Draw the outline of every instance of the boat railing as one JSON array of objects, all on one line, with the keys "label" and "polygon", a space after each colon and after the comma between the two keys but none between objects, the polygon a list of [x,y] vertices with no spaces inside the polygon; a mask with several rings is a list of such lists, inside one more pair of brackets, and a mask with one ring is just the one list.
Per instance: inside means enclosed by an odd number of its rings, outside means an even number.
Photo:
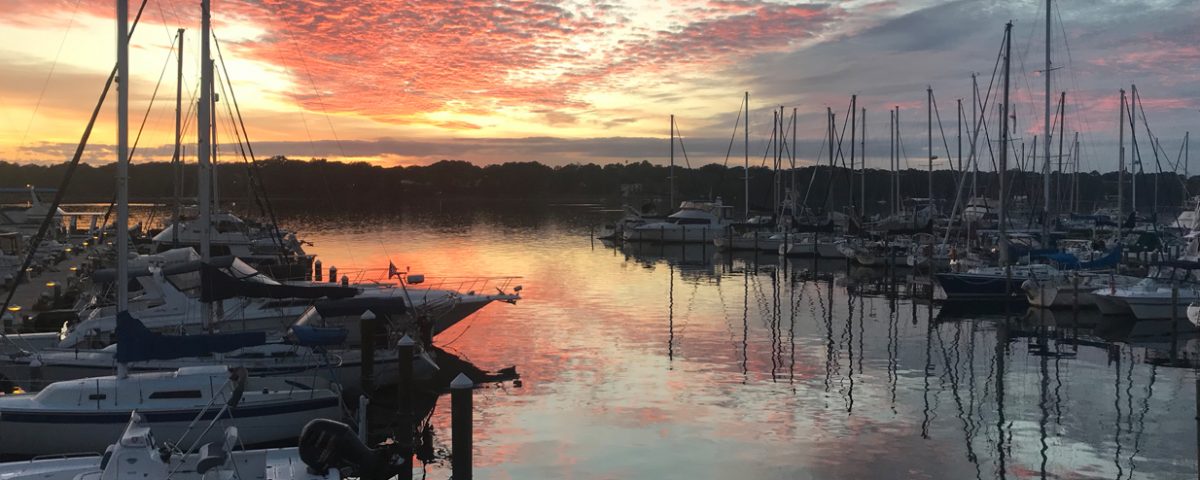
[{"label": "boat railing", "polygon": [[[523,277],[517,276],[456,276],[438,277],[424,276],[419,283],[407,283],[409,290],[451,290],[464,293],[473,292],[480,294],[497,291],[504,293],[511,293],[511,288]],[[339,274],[344,275],[354,284],[366,284],[393,285],[397,284],[396,280],[387,278],[388,268],[377,268],[375,269],[339,270]],[[402,278],[416,277],[416,274],[404,274]]]}]

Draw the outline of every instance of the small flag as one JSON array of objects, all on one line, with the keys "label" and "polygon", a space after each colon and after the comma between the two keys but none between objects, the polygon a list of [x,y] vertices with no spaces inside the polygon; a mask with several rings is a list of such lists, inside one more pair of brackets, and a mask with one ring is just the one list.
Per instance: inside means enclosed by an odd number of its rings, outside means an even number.
[{"label": "small flag", "polygon": [[398,271],[395,265],[389,260],[388,277],[389,280],[394,277],[400,277],[400,273]]}]

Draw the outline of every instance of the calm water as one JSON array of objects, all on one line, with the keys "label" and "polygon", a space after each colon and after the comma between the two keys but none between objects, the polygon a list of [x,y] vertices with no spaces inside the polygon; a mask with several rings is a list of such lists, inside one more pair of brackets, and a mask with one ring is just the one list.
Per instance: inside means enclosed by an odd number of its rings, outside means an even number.
[{"label": "calm water", "polygon": [[[352,277],[382,277],[389,261],[430,277],[520,275],[525,299],[515,305],[495,304],[437,338],[437,344],[489,371],[516,364],[525,385],[494,384],[476,393],[476,471],[479,478],[680,479],[709,478],[1197,478],[1196,379],[1191,370],[1151,366],[1144,344],[1163,328],[1085,315],[1077,329],[1069,313],[996,315],[954,314],[924,303],[885,297],[869,271],[847,270],[844,264],[748,255],[721,256],[709,248],[613,247],[590,241],[589,226],[612,216],[588,205],[484,210],[433,208],[353,219],[290,216],[285,223],[316,244],[310,250]],[[443,397],[433,417],[440,447],[449,448],[449,401]],[[448,478],[449,464],[428,465],[428,478]]]}]

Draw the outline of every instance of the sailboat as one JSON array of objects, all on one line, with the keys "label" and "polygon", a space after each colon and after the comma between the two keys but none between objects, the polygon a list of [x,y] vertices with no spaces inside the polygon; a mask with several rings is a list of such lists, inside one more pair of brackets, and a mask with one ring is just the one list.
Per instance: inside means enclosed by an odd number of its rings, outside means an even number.
[{"label": "sailboat", "polygon": [[[36,394],[23,394],[0,397],[0,451],[17,455],[40,455],[103,450],[113,438],[118,438],[126,421],[136,411],[144,415],[148,424],[178,444],[216,442],[223,436],[218,429],[195,430],[198,421],[214,419],[239,423],[243,444],[265,444],[291,439],[303,423],[313,418],[341,417],[340,397],[331,385],[317,378],[301,379],[250,377],[244,369],[231,369],[222,365],[187,367],[171,372],[128,374],[128,362],[186,357],[206,353],[222,353],[246,346],[263,343],[263,333],[239,333],[170,337],[150,332],[128,313],[129,236],[125,234],[128,230],[128,81],[118,84],[117,211],[116,227],[118,328],[136,340],[118,343],[116,375],[52,383]],[[119,1],[117,6],[118,26],[118,78],[128,78],[128,4]],[[200,131],[208,130],[207,108],[202,108],[210,91],[202,87]],[[209,28],[208,0],[202,2],[205,39]],[[210,62],[201,77],[211,78]],[[202,148],[201,163],[205,163],[207,150]],[[208,209],[202,207],[202,216],[207,217]],[[207,261],[207,247],[201,253]],[[202,136],[202,147],[208,140]]]}]

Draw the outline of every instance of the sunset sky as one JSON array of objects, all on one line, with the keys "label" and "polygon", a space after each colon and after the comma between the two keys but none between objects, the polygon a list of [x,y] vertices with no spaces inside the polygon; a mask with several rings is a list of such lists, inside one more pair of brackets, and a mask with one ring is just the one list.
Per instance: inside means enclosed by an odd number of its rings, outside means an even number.
[{"label": "sunset sky", "polygon": [[[455,158],[480,163],[535,160],[550,164],[668,160],[668,115],[676,114],[692,166],[725,160],[743,92],[751,92],[751,162],[761,163],[771,129],[771,110],[799,108],[799,156],[805,163],[816,159],[825,130],[824,107],[833,107],[840,125],[852,93],[868,111],[869,166],[887,166],[888,108],[901,106],[905,151],[912,167],[925,165],[925,85],[933,86],[950,150],[955,150],[956,98],[969,110],[971,72],[979,73],[982,90],[990,81],[1006,20],[1013,20],[1013,82],[1019,136],[1027,142],[1042,129],[1044,3],[1030,0],[860,0],[813,3],[757,0],[647,1],[640,0],[364,2],[297,0],[214,0],[214,30],[257,154],[408,165]],[[1054,91],[1067,90],[1067,135],[1080,131],[1085,170],[1116,168],[1117,91],[1137,83],[1151,128],[1173,163],[1186,130],[1200,131],[1200,0],[1070,0],[1054,7]],[[0,160],[55,163],[69,160],[115,58],[115,3],[101,0],[0,0]],[[176,61],[171,52],[176,28],[185,28],[185,110],[194,97],[198,78],[199,0],[150,0],[132,41],[131,131],[136,135],[160,75],[165,72],[134,162],[169,159],[172,140]],[[115,110],[110,100],[94,134],[86,160],[97,164],[114,161]],[[223,101],[219,138],[222,144],[233,136]],[[730,153],[740,165],[743,152],[740,134]],[[940,135],[935,129],[935,154],[946,160]],[[1153,151],[1142,146],[1147,171],[1153,170]],[[185,139],[194,153],[194,122]]]}]

